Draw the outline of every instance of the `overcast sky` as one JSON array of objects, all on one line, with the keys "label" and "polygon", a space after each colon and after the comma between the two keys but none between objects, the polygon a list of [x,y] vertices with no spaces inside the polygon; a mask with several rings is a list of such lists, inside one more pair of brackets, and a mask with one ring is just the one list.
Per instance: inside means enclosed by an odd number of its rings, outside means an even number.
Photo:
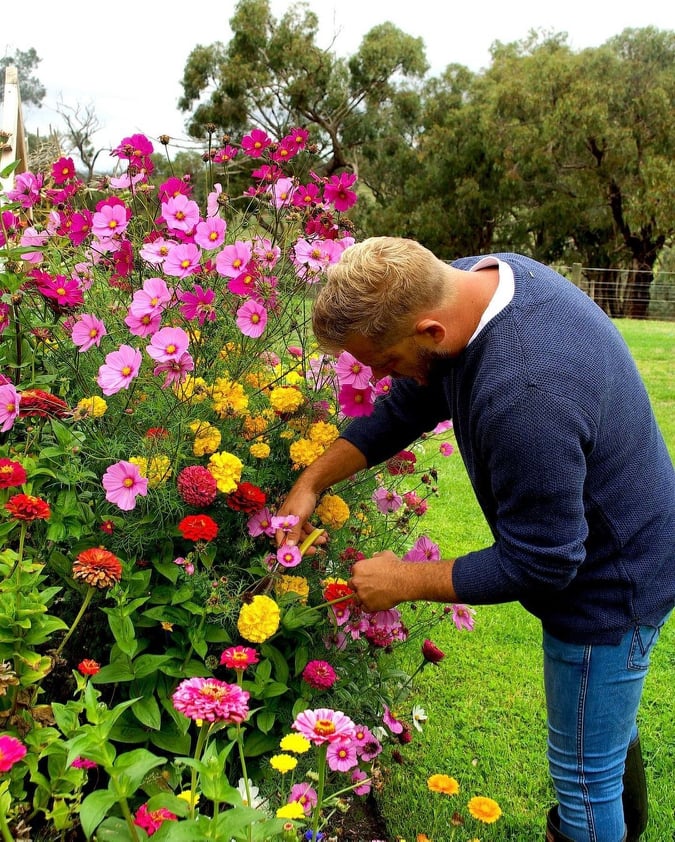
[{"label": "overcast sky", "polygon": [[[55,107],[60,100],[67,105],[93,106],[101,128],[95,137],[95,147],[115,147],[123,137],[139,131],[154,139],[161,134],[183,139],[185,116],[176,107],[182,92],[180,82],[189,53],[195,46],[230,40],[229,21],[236,6],[236,1],[172,3],[150,0],[102,5],[82,0],[56,3],[51,0],[34,0],[30,3],[4,2],[0,14],[0,56],[34,48],[41,59],[36,74],[48,92],[41,109],[25,109],[24,115],[27,131],[46,133],[50,125],[58,130],[64,127]],[[570,46],[576,50],[599,45],[628,27],[640,28],[651,25],[661,29],[675,29],[675,5],[664,0],[616,0],[611,4],[582,0],[559,0],[555,3],[538,0],[485,0],[452,4],[446,0],[309,0],[308,5],[320,16],[319,46],[331,46],[335,54],[344,58],[356,51],[364,34],[376,24],[389,20],[407,34],[423,38],[432,75],[439,74],[448,64],[457,62],[477,71],[490,65],[489,47],[497,40],[506,43],[523,39],[533,29],[567,33]],[[277,18],[292,4],[286,0],[271,0],[272,11]]]}]

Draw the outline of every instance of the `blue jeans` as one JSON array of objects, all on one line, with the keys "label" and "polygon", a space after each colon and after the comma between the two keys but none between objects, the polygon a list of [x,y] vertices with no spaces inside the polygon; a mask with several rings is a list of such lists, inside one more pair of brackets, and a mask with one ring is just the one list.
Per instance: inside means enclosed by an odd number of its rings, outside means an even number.
[{"label": "blue jeans", "polygon": [[577,842],[621,842],[625,832],[622,798],[622,778],[628,745],[637,735],[636,719],[652,649],[658,638],[663,623],[657,627],[639,626],[625,634],[619,645],[585,645],[565,643],[544,632],[544,674],[548,721],[548,762],[559,804],[560,831]]}]

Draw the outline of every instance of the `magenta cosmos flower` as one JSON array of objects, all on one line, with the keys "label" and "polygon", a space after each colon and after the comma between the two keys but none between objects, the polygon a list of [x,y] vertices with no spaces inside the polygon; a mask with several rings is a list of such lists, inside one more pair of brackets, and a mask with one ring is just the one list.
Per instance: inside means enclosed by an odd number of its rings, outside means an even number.
[{"label": "magenta cosmos flower", "polygon": [[206,320],[213,321],[216,317],[216,311],[213,303],[215,298],[215,293],[213,289],[204,289],[201,285],[195,284],[192,291],[181,292],[178,297],[181,303],[180,311],[187,320],[197,319],[200,325],[203,325]]},{"label": "magenta cosmos flower", "polygon": [[372,377],[372,369],[359,361],[358,359],[348,352],[344,351],[339,356],[336,363],[335,368],[338,379],[341,385],[346,384],[350,385],[359,390],[368,388]]},{"label": "magenta cosmos flower", "polygon": [[350,741],[339,741],[329,745],[327,752],[327,761],[329,768],[333,771],[345,772],[357,766],[358,762],[356,748]]},{"label": "magenta cosmos flower", "polygon": [[100,346],[101,339],[107,332],[106,328],[103,322],[95,316],[90,314],[82,314],[73,327],[71,334],[72,341],[77,346],[80,353],[84,353],[95,345]]},{"label": "magenta cosmos flower", "polygon": [[142,357],[141,351],[123,343],[119,349],[106,355],[105,362],[99,369],[97,383],[105,395],[109,396],[129,387],[130,383],[138,374],[140,368]]},{"label": "magenta cosmos flower", "polygon": [[353,185],[357,178],[356,174],[343,172],[339,175],[332,175],[323,190],[324,200],[334,206],[337,211],[342,212],[349,210],[357,201],[357,194],[350,189]]},{"label": "magenta cosmos flower", "polygon": [[15,420],[19,413],[20,399],[20,395],[12,383],[2,383],[0,387],[0,432],[5,432],[12,428]]},{"label": "magenta cosmos flower", "polygon": [[316,745],[338,741],[351,740],[354,734],[355,726],[354,722],[342,712],[329,709],[318,709],[314,710],[308,709],[300,713],[292,724],[292,728],[296,730]]},{"label": "magenta cosmos flower", "polygon": [[0,738],[0,772],[7,772],[19,761],[26,755],[27,751],[26,747],[21,741],[14,737],[9,735],[2,735]]},{"label": "magenta cosmos flower", "polygon": [[249,692],[242,690],[237,684],[229,684],[214,678],[195,677],[181,682],[178,686],[172,697],[174,708],[194,720],[240,724],[248,717]]},{"label": "magenta cosmos flower", "polygon": [[236,321],[237,325],[243,334],[252,338],[259,338],[265,330],[267,319],[267,311],[263,306],[251,298],[237,310],[237,316]]},{"label": "magenta cosmos flower", "polygon": [[340,409],[345,416],[353,417],[366,416],[372,414],[374,407],[374,392],[372,387],[361,389],[357,389],[347,383],[340,388],[339,396]]},{"label": "magenta cosmos flower", "polygon": [[147,496],[148,480],[140,474],[138,467],[132,463],[123,460],[108,467],[102,479],[102,484],[106,491],[106,499],[125,511],[132,510],[136,504],[137,495]]}]

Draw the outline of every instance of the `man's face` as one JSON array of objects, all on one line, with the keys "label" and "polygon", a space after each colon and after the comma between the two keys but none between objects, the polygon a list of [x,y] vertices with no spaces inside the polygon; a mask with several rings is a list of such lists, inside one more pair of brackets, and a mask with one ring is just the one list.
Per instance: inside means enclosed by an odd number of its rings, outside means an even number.
[{"label": "man's face", "polygon": [[447,359],[449,355],[426,347],[422,344],[420,335],[416,333],[405,337],[398,342],[381,350],[369,339],[359,336],[350,337],[346,345],[345,349],[365,365],[369,366],[373,371],[373,376],[376,381],[390,375],[393,378],[408,377],[414,379],[421,385],[426,385],[441,361]]}]

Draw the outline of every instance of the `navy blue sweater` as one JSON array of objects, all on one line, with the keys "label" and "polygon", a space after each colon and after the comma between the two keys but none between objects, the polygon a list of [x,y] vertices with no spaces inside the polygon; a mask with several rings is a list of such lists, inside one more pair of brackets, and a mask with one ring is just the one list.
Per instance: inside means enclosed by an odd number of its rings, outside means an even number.
[{"label": "navy blue sweater", "polygon": [[[521,255],[497,254],[514,269],[515,297],[460,355],[448,362],[437,377],[424,388],[408,378],[396,380],[389,394],[378,401],[373,415],[354,420],[343,434],[374,466],[405,447],[440,422],[452,417],[457,442],[476,495],[494,537],[493,545],[456,558],[452,580],[459,602],[485,604],[517,600],[553,635],[573,643],[615,643],[634,624],[657,624],[675,604],[675,473],[647,394],[626,344],[608,317],[590,298],[554,270]],[[451,264],[468,271],[480,258],[471,256]]]}]

